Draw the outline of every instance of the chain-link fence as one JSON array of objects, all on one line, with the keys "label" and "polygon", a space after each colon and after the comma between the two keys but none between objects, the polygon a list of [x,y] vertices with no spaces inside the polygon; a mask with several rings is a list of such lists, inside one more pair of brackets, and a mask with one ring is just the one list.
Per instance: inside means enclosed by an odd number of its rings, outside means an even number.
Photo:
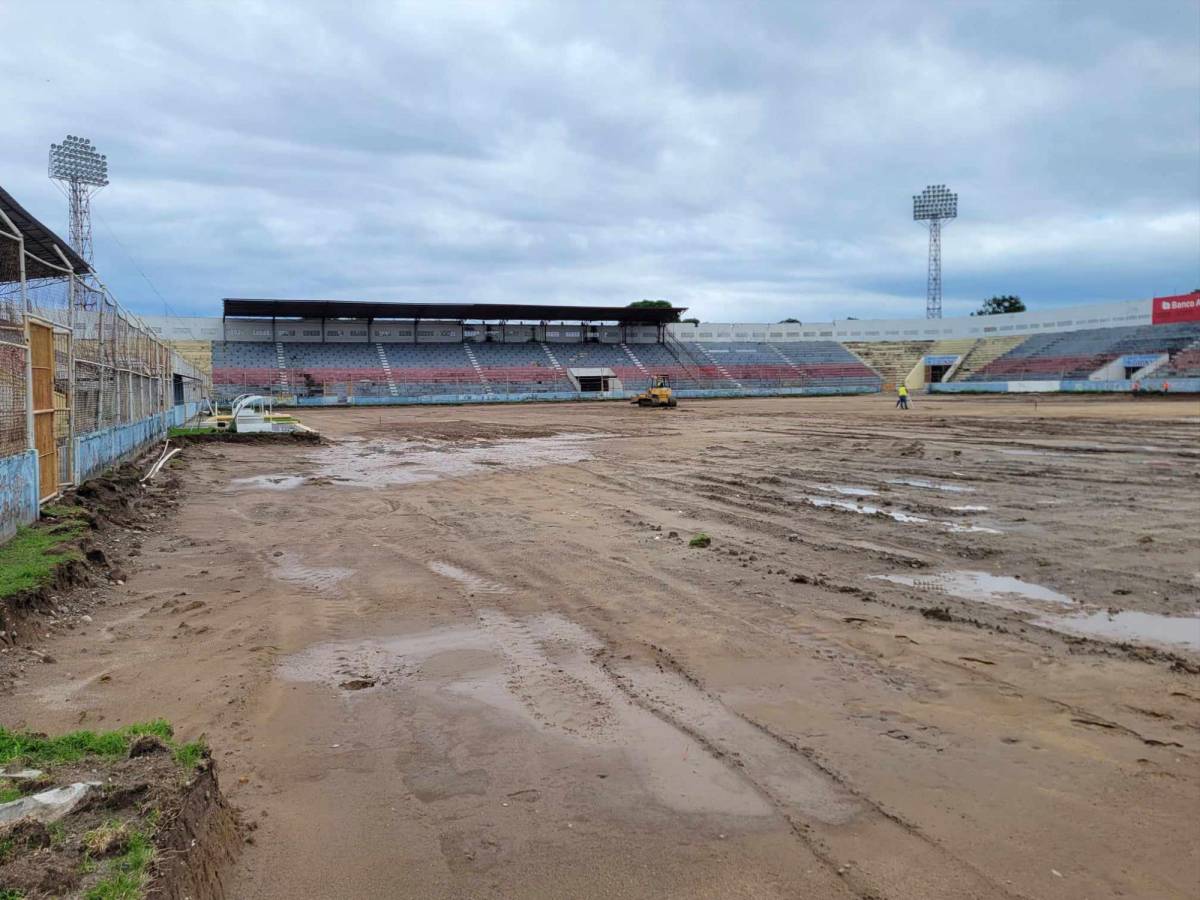
[{"label": "chain-link fence", "polygon": [[[41,474],[40,499],[69,484],[130,449],[131,432],[108,441],[107,433],[135,423],[153,423],[152,429],[138,428],[137,435],[165,432],[169,423],[167,414],[175,404],[200,404],[212,388],[206,375],[179,357],[137,317],[124,309],[92,271],[86,271],[82,260],[57,245],[54,236],[0,190],[0,302],[0,463],[35,448],[42,471],[52,459],[53,476]],[[97,437],[104,446],[89,447],[86,468],[75,458],[78,449]],[[0,495],[0,506],[10,499]]]},{"label": "chain-link fence", "polygon": [[27,352],[24,318],[25,305],[22,244],[20,236],[9,224],[0,220],[0,459],[25,451],[29,445],[27,413]]}]

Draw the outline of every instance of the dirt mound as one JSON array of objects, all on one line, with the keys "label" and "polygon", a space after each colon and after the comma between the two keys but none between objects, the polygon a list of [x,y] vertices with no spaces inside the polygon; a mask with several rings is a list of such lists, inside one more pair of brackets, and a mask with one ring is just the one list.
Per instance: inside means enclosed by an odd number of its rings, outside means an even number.
[{"label": "dirt mound", "polygon": [[141,554],[141,534],[170,513],[177,504],[178,476],[167,468],[152,482],[143,485],[140,478],[160,451],[155,448],[137,461],[123,464],[92,479],[42,509],[42,518],[30,527],[58,560],[29,586],[0,599],[0,645],[28,645],[51,630],[84,614],[95,604],[96,595],[87,596],[86,589],[125,581],[134,559]]},{"label": "dirt mound", "polygon": [[307,444],[318,445],[326,441],[318,432],[252,433],[241,433],[222,431],[211,433],[181,434],[170,438],[172,446],[186,446],[198,444]]},{"label": "dirt mound", "polygon": [[[83,799],[70,812],[47,823],[28,816],[0,826],[0,886],[30,900],[53,897],[124,896],[113,892],[116,886],[139,888],[138,897],[220,900],[228,896],[222,876],[241,843],[240,825],[221,793],[214,762],[205,754],[193,768],[179,765],[166,745],[155,738],[159,750],[115,760],[90,756],[78,762],[55,767],[52,772],[23,783],[25,797],[51,789],[82,785]],[[54,814],[36,813],[46,819]]]}]

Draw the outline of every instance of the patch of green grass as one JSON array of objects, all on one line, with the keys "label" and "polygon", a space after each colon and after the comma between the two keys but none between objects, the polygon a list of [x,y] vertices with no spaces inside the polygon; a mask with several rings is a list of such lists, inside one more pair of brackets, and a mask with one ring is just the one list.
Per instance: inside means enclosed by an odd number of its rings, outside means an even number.
[{"label": "patch of green grass", "polygon": [[25,894],[15,889],[0,888],[0,900],[25,900]]},{"label": "patch of green grass", "polygon": [[218,428],[210,426],[172,426],[169,430],[168,437],[182,437],[196,435],[208,435],[222,433]]},{"label": "patch of green grass", "polygon": [[76,506],[68,506],[60,504],[49,504],[41,507],[41,515],[57,518],[86,517],[87,513],[83,508]]},{"label": "patch of green grass", "polygon": [[[0,841],[0,866],[6,862],[9,855],[15,847],[15,840],[11,839]],[[0,900],[3,900],[4,894],[0,891]]]},{"label": "patch of green grass", "polygon": [[144,734],[152,734],[169,743],[174,730],[166,720],[160,719],[149,722],[132,724],[123,728],[107,732],[78,731],[52,738],[21,732],[14,732],[0,726],[0,766],[18,760],[30,765],[48,765],[75,761],[86,755],[120,756],[125,754],[133,737]]},{"label": "patch of green grass", "polygon": [[192,769],[197,766],[207,749],[202,738],[179,746],[174,752],[174,760],[186,769]]},{"label": "patch of green grass", "polygon": [[147,869],[154,856],[154,846],[144,833],[134,831],[130,836],[125,852],[110,863],[105,877],[85,893],[85,900],[140,900],[147,877]]},{"label": "patch of green grass", "polygon": [[0,804],[7,803],[21,798],[23,795],[20,789],[15,787],[0,787]]},{"label": "patch of green grass", "polygon": [[708,548],[711,544],[711,537],[705,533],[701,532],[693,536],[689,542],[689,546],[695,548]]},{"label": "patch of green grass", "polygon": [[74,548],[56,549],[63,543],[79,535],[85,529],[85,523],[73,519],[50,527],[21,527],[7,544],[0,546],[0,599],[35,588],[48,581],[58,565],[80,556]]}]

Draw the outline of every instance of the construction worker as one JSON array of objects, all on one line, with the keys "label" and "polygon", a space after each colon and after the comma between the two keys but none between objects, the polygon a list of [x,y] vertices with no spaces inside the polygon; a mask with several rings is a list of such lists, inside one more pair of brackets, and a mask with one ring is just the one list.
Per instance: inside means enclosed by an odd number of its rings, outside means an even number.
[{"label": "construction worker", "polygon": [[896,404],[896,408],[904,409],[906,410],[909,408],[908,403],[908,391],[905,385],[902,382],[897,389],[898,398]]}]

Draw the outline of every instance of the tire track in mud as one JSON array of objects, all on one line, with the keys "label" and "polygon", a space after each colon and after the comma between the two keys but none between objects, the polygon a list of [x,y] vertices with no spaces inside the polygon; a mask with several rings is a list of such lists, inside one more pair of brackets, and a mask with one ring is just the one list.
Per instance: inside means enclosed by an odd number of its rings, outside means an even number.
[{"label": "tire track in mud", "polygon": [[536,721],[577,737],[621,744],[637,755],[649,741],[622,704],[642,710],[696,744],[710,758],[753,789],[787,825],[791,833],[863,900],[886,897],[892,891],[929,898],[1016,897],[911,825],[847,785],[844,779],[816,762],[798,746],[725,705],[656,645],[646,645],[661,663],[654,668],[617,659],[603,638],[566,619],[517,619],[497,609],[481,607],[469,600],[481,627],[507,660],[508,689],[524,703]]},{"label": "tire track in mud", "polygon": [[[753,592],[730,592],[719,602],[708,600],[704,592],[694,585],[685,603],[674,606],[663,602],[659,607],[664,615],[677,615],[681,605],[693,613],[703,611],[715,619],[731,620],[764,637],[780,640],[810,652],[816,651],[825,663],[842,669],[845,675],[857,676],[868,674],[884,687],[909,692],[915,687],[928,692],[935,690],[931,683],[916,685],[909,679],[897,679],[897,671],[877,655],[865,655],[859,650],[845,644],[826,629],[824,636],[797,636],[789,631],[781,632],[777,622],[760,623],[752,613],[737,614],[736,608],[768,607],[796,616],[812,611],[813,607],[757,597]],[[1006,690],[1039,703],[1058,714],[1068,713],[1074,725],[1091,725],[1135,738],[1148,746],[1181,746],[1178,742],[1149,738],[1098,713],[1013,684],[994,674],[948,659],[922,654],[927,664],[947,666],[977,685],[987,687],[1002,693]],[[655,574],[628,566],[631,576],[659,586],[665,596],[677,591],[677,585],[670,584]],[[741,528],[779,537],[778,529],[764,528],[762,520],[748,519],[730,514],[726,519]],[[1059,644],[1064,640],[1063,634],[1040,629],[1038,634]],[[586,546],[577,546],[570,555],[582,563],[587,560]],[[827,583],[820,586],[834,595],[845,593],[844,586]],[[1033,636],[1011,631],[1010,636],[1024,642],[1038,644]],[[679,501],[659,491],[654,494],[666,504],[674,504]],[[685,571],[681,577],[686,578],[695,573]],[[833,605],[827,611],[837,613]],[[911,592],[899,591],[913,597]],[[890,608],[901,608],[889,603]]]}]

